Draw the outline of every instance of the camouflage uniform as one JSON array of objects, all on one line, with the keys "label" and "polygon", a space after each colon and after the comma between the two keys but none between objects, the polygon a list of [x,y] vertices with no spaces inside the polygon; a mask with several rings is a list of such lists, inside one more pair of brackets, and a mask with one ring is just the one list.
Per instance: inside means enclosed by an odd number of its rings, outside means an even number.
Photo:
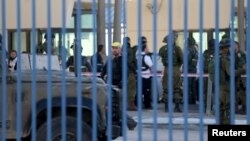
[{"label": "camouflage uniform", "polygon": [[[208,68],[209,64],[213,59],[214,61],[214,44],[215,40],[214,39],[210,39],[212,40],[209,40],[208,45],[208,49],[204,51],[203,56],[204,57],[203,64],[203,70],[204,74],[207,74],[208,72]],[[204,90],[203,88],[204,92],[204,99],[203,97],[204,105],[204,109],[206,109],[207,94],[208,78],[206,77],[203,79],[204,83]],[[214,87],[211,88],[213,88],[212,92],[214,89]]]},{"label": "camouflage uniform", "polygon": [[[222,40],[220,43],[220,47],[222,50],[221,54],[220,55],[220,69],[219,73],[220,79],[220,117],[220,124],[230,124],[230,57],[229,55],[230,39],[222,39]],[[245,73],[245,68],[241,68],[243,69],[239,69],[235,70],[235,76],[237,77],[244,73]],[[210,70],[214,70],[214,67],[213,69],[211,64],[209,65],[210,69]]]},{"label": "camouflage uniform", "polygon": [[[175,45],[175,43],[172,44],[174,44],[173,49],[173,74],[169,74],[168,71],[168,49],[167,51],[168,45],[165,45],[161,47],[159,51],[159,55],[162,59],[162,62],[164,66],[164,74],[162,82],[163,90],[163,99],[164,99],[166,103],[165,109],[167,112],[168,106],[167,108],[168,103],[166,102],[168,102],[167,97],[168,99],[168,76],[172,76],[173,82],[173,89],[175,106],[174,110],[177,112],[181,112],[179,105],[181,101],[182,97],[182,93],[180,88],[182,83],[180,75],[181,75],[180,68],[183,62],[183,53],[180,47]],[[168,36],[166,36],[163,41],[165,43],[167,43],[167,40]],[[174,41],[175,42],[176,38]],[[174,39],[174,36],[173,37]]]},{"label": "camouflage uniform", "polygon": [[123,47],[127,47],[127,60],[128,72],[127,89],[127,94],[128,106],[128,110],[135,110],[137,109],[135,103],[136,89],[137,91],[136,86],[136,63],[135,59],[136,60],[133,48],[131,46],[130,42],[130,38],[128,37],[126,38],[125,39],[127,44],[128,45]]},{"label": "camouflage uniform", "polygon": [[[241,77],[241,76],[237,77],[236,78],[236,100],[237,98],[236,104],[237,108],[236,106],[236,111],[242,114],[245,114],[246,110],[246,92],[245,94],[246,86],[246,79]],[[235,58],[235,66],[236,70],[242,68],[246,63],[246,54],[242,51],[238,51],[237,53],[236,51]],[[238,109],[238,101],[240,101],[242,105],[242,108],[239,112]]]}]

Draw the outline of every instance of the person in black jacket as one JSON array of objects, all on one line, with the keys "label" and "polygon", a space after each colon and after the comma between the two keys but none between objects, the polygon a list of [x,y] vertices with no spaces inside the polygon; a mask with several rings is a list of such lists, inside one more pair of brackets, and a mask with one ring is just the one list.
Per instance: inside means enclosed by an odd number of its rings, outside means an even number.
[{"label": "person in black jacket", "polygon": [[102,72],[103,66],[104,62],[103,64],[103,59],[101,55],[101,53],[103,49],[104,46],[101,44],[99,45],[98,46],[97,51],[91,58],[91,63],[93,67],[94,65],[94,60],[96,56],[97,73],[98,72]]},{"label": "person in black jacket", "polygon": [[[112,85],[114,85],[118,87],[119,88],[123,87],[122,86],[122,63],[121,48],[121,44],[118,42],[114,42],[112,45],[112,51],[113,55],[112,64]],[[101,78],[103,78],[104,79],[106,75],[108,75],[108,62],[109,64],[108,59],[103,68],[103,71],[101,73]],[[110,76],[106,76],[108,77]]]},{"label": "person in black jacket", "polygon": [[[86,68],[82,71],[87,72],[92,72],[92,68],[90,63],[88,62],[86,57],[81,55],[81,59],[80,57],[81,61],[81,67]],[[70,56],[67,61],[66,64],[66,68],[70,68],[70,71],[76,70],[71,68],[74,68],[74,58],[75,58],[74,56]],[[74,49],[74,47],[76,44],[74,43],[71,47],[71,49]],[[82,47],[80,47],[80,51],[82,52]]]}]

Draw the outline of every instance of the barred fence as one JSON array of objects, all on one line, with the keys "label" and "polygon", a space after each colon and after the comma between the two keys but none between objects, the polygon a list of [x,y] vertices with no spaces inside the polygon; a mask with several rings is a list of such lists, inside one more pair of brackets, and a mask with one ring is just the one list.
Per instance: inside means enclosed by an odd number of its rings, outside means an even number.
[{"label": "barred fence", "polygon": [[[249,20],[250,5],[249,1],[239,0],[149,0],[84,0],[0,0],[1,63],[0,67],[1,83],[0,87],[1,93],[0,123],[1,140],[13,139],[38,141],[77,140],[92,141],[121,140],[128,141],[133,140],[144,141],[173,140],[198,141],[208,140],[208,125],[220,125],[225,122],[222,113],[230,120],[228,124],[250,125],[250,97],[249,87],[250,63]],[[123,37],[130,37],[131,44],[138,45],[134,58],[141,60],[144,46],[141,36],[147,36],[147,47],[151,53],[152,66],[148,72],[138,71],[145,66],[145,62],[136,61],[137,70],[134,76],[135,85],[131,87],[130,72],[128,40]],[[214,39],[213,59],[215,63],[213,78],[210,73],[204,71],[204,52],[208,47],[209,39]],[[189,40],[192,36],[196,41],[198,57],[196,72],[189,73]],[[181,81],[178,87],[178,94],[182,95],[180,103],[181,111],[177,112],[174,109],[176,105],[174,80],[176,71],[181,71],[178,77]],[[183,54],[183,61],[180,70],[176,70],[174,62],[175,54],[174,43],[181,47]],[[162,39],[167,35],[166,67],[162,61],[163,57],[159,55],[159,49],[163,46]],[[229,47],[226,64],[221,64],[221,47]],[[197,87],[196,104],[190,104],[190,89],[193,90]],[[99,65],[96,53],[100,44],[104,46],[100,54],[105,62]],[[137,109],[132,111],[127,108],[132,104],[128,100],[131,95],[135,97],[134,104]],[[167,89],[162,85],[164,74],[164,69],[168,72]],[[149,110],[145,108],[146,93],[151,93]],[[116,50],[120,50],[121,62],[113,61]],[[239,69],[237,59],[245,54],[245,62]],[[190,77],[198,82],[196,87],[190,87]],[[235,48],[236,43],[242,51],[240,56]],[[222,38],[224,32],[228,40],[224,42]],[[239,107],[243,109],[244,115],[238,113]],[[174,37],[172,31],[179,35],[176,41]],[[113,82],[116,77],[121,78],[118,83]],[[151,81],[145,81],[142,77],[151,78]],[[226,81],[222,84],[220,80],[226,77]],[[163,100],[164,93],[168,94]],[[241,86],[237,85],[241,79]],[[105,78],[103,71],[107,72]],[[222,101],[227,97],[228,101]],[[147,88],[152,85],[152,89]],[[134,95],[130,92],[134,90]]]}]

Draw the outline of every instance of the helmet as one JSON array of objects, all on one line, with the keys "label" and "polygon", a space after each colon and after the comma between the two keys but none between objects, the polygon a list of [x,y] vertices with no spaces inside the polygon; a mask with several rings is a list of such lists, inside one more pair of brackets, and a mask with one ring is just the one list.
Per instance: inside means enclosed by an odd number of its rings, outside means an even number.
[{"label": "helmet", "polygon": [[195,39],[193,37],[189,37],[188,40],[188,45],[190,46],[194,46],[196,43]]},{"label": "helmet", "polygon": [[225,38],[221,40],[220,43],[220,48],[229,48],[231,44],[231,40],[227,38]]},{"label": "helmet", "polygon": [[[55,34],[53,33],[51,33],[51,38],[54,39],[55,38]],[[44,39],[47,39],[47,32],[44,36]]]},{"label": "helmet", "polygon": [[[173,42],[175,42],[178,37],[178,34],[174,32],[173,31],[172,36]],[[168,43],[168,38],[171,36],[169,35],[168,35],[164,37],[162,42],[167,43]]]}]

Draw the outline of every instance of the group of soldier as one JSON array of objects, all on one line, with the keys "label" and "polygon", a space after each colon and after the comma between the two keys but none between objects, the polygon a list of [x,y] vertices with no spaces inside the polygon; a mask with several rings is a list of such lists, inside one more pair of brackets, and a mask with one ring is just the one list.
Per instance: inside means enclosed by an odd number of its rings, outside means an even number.
[{"label": "group of soldier", "polygon": [[[183,53],[181,48],[176,45],[176,40],[178,36],[173,32],[169,40],[170,34],[163,39],[163,42],[167,44],[160,48],[159,53],[160,57],[162,58],[162,62],[164,66],[164,74],[162,82],[163,90],[163,96],[165,103],[165,110],[168,110],[169,95],[168,79],[172,76],[173,93],[173,98],[175,106],[174,109],[175,112],[181,112],[180,105],[182,101],[182,91],[181,87],[182,83],[181,74],[183,70]],[[218,45],[219,49],[219,84],[220,89],[219,93],[220,109],[220,124],[229,124],[230,122],[230,81],[232,78],[230,69],[231,61],[230,57],[232,53],[230,49],[231,45],[231,39],[226,36],[224,36]],[[239,44],[237,41],[233,41],[233,47],[235,55],[234,59],[235,68],[233,71],[235,78],[235,94],[236,100],[231,102],[235,102],[236,113],[244,114],[246,111],[246,78],[242,77],[246,72],[246,55],[243,50],[241,52]],[[212,80],[213,87],[213,94],[214,96],[215,80],[215,67],[216,62],[215,57],[215,39],[211,39],[208,43],[208,49],[204,51],[203,56],[203,74],[209,74],[209,79]],[[198,56],[191,53],[198,47],[194,39],[188,38],[187,42],[188,48],[188,60],[192,59],[192,61],[188,61],[188,66],[195,66],[195,65],[192,65],[192,62],[197,65],[197,70],[199,67],[197,64],[198,60]],[[172,49],[172,64],[172,74],[169,73],[169,56],[168,49]],[[204,100],[206,100],[206,95],[208,79],[204,78]],[[192,70],[188,69],[188,73],[197,73]],[[189,85],[189,89],[195,89],[195,87],[190,87]],[[242,105],[240,109],[238,108],[240,103]],[[203,105],[206,106],[206,104]]]}]

